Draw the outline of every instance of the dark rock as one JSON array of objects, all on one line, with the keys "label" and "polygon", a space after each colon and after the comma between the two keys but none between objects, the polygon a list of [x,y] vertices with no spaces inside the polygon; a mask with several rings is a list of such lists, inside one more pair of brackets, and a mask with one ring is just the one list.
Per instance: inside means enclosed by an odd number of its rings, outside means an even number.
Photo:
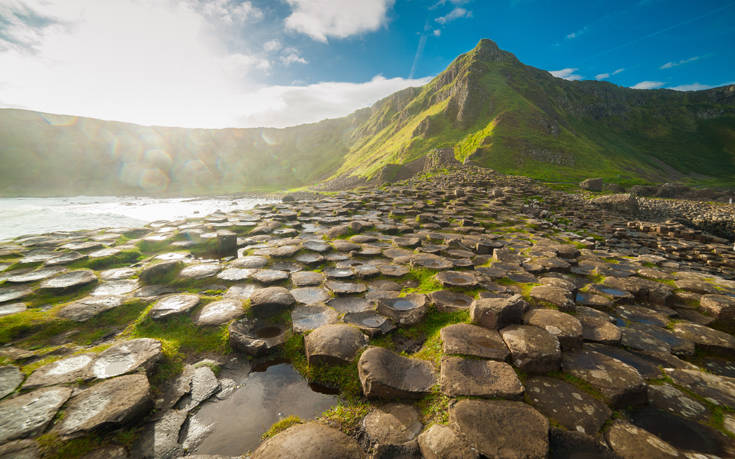
[{"label": "dark rock", "polygon": [[265,354],[272,349],[285,343],[292,334],[291,328],[277,322],[270,318],[246,318],[233,322],[229,326],[229,340],[230,344],[234,349],[251,355],[258,356]]},{"label": "dark rock", "polygon": [[521,325],[512,325],[499,331],[510,352],[513,365],[523,371],[531,373],[543,373],[559,370],[561,351],[559,342],[557,338],[544,330],[535,326]]},{"label": "dark rock", "polygon": [[43,366],[34,371],[28,378],[24,384],[23,389],[34,389],[39,387],[70,383],[87,377],[88,370],[94,359],[95,354],[79,354],[50,363]]},{"label": "dark rock", "polygon": [[291,314],[293,329],[294,333],[305,333],[316,329],[324,325],[331,324],[337,322],[339,314],[332,308],[320,303],[306,305],[300,305],[294,308]]},{"label": "dark rock", "polygon": [[331,324],[319,327],[305,337],[305,353],[309,364],[341,364],[350,363],[361,349],[367,345],[368,339],[358,328],[345,324]]},{"label": "dark rock", "polygon": [[498,329],[514,323],[521,323],[523,315],[526,310],[528,305],[521,295],[515,295],[509,298],[485,298],[475,300],[470,307],[470,316],[472,323],[491,329]]},{"label": "dark rock", "polygon": [[577,431],[591,435],[595,435],[611,415],[611,410],[603,403],[572,385],[558,379],[545,377],[531,377],[526,382],[526,391],[528,402],[543,414],[570,430]]},{"label": "dark rock", "polygon": [[224,300],[215,301],[204,306],[196,316],[195,323],[200,326],[212,326],[221,325],[239,317],[245,313],[242,302],[237,299],[222,299]]},{"label": "dark rock", "polygon": [[89,370],[91,377],[102,379],[110,378],[132,372],[140,368],[150,370],[162,355],[162,346],[160,341],[149,338],[140,338],[121,342],[107,349],[98,355]]},{"label": "dark rock", "polygon": [[548,442],[549,423],[547,419],[536,410],[522,402],[502,401],[490,401],[466,399],[456,402],[449,410],[450,426],[466,441],[481,454],[488,457],[543,458],[547,457],[549,447]]},{"label": "dark rock", "polygon": [[180,270],[183,262],[176,260],[170,260],[166,261],[162,261],[147,265],[140,271],[139,278],[143,283],[152,284],[160,282],[164,279],[171,277]]},{"label": "dark rock", "polygon": [[386,349],[377,347],[371,347],[362,354],[358,363],[358,371],[364,394],[369,398],[420,398],[430,392],[431,388],[436,382],[433,366],[427,361],[403,357]]},{"label": "dark rock", "polygon": [[372,446],[373,457],[395,457],[395,452],[399,451],[405,454],[418,449],[417,437],[422,429],[422,424],[419,420],[419,414],[414,406],[403,404],[393,403],[374,409],[364,418],[362,424],[368,440]]},{"label": "dark rock", "polygon": [[603,184],[604,182],[602,178],[589,178],[579,183],[580,188],[591,191],[597,192],[601,192],[603,188]]},{"label": "dark rock", "polygon": [[412,325],[417,323],[422,320],[426,313],[427,308],[425,295],[421,294],[409,294],[404,297],[388,298],[382,298],[378,300],[377,307],[377,312],[390,318],[399,325]]},{"label": "dark rock", "polygon": [[471,296],[449,290],[440,290],[431,293],[429,296],[431,302],[439,311],[446,312],[451,312],[470,309],[469,308],[474,300]]},{"label": "dark rock", "polygon": [[0,402],[0,444],[12,440],[42,433],[61,407],[72,394],[72,389],[65,387],[50,387],[41,389]]},{"label": "dark rock", "polygon": [[97,282],[97,277],[92,270],[85,269],[70,271],[45,280],[40,284],[39,291],[56,295],[68,293],[93,284]]},{"label": "dark rock", "polygon": [[258,447],[250,457],[254,459],[291,458],[300,457],[318,459],[349,458],[361,458],[365,456],[356,441],[337,430],[315,422],[295,425],[267,440]]},{"label": "dark rock", "polygon": [[550,309],[533,309],[525,314],[524,319],[525,323],[544,329],[549,333],[557,337],[563,351],[567,351],[581,348],[583,330],[582,325],[578,319],[571,315],[566,313]]},{"label": "dark rock", "polygon": [[421,453],[425,459],[476,459],[478,456],[477,451],[471,448],[466,442],[461,439],[454,430],[447,426],[439,424],[434,424],[419,435],[418,440]]},{"label": "dark rock", "polygon": [[249,312],[257,317],[267,317],[277,315],[289,309],[294,304],[295,300],[292,294],[285,287],[268,287],[259,289],[253,292],[250,298],[250,305]]},{"label": "dark rock", "polygon": [[459,323],[447,326],[440,330],[440,336],[443,343],[442,351],[446,354],[468,355],[502,361],[506,360],[510,353],[505,343],[497,331],[470,324]]},{"label": "dark rock", "polygon": [[198,305],[200,300],[199,296],[195,294],[173,294],[165,297],[158,301],[149,312],[150,317],[155,320],[163,319],[175,315],[186,313]]},{"label": "dark rock", "polygon": [[472,396],[517,399],[522,397],[524,389],[513,368],[508,363],[488,360],[468,359],[457,357],[443,357],[441,363],[441,371],[440,382],[443,393],[451,397],[462,396]]},{"label": "dark rock", "polygon": [[562,357],[562,367],[563,371],[587,382],[602,394],[612,407],[624,407],[629,405],[642,404],[646,402],[646,383],[636,369],[616,359],[597,352],[586,350],[582,350],[572,353],[564,353]]},{"label": "dark rock", "polygon": [[151,407],[148,378],[143,374],[122,376],[104,381],[80,392],[71,399],[65,410],[65,415],[54,431],[63,436],[92,431],[97,428],[118,426],[123,424],[143,415]]},{"label": "dark rock", "polygon": [[676,449],[672,446],[658,437],[623,420],[616,420],[607,432],[605,436],[613,452],[617,455],[624,458],[633,458],[644,457],[649,458],[682,457]]}]

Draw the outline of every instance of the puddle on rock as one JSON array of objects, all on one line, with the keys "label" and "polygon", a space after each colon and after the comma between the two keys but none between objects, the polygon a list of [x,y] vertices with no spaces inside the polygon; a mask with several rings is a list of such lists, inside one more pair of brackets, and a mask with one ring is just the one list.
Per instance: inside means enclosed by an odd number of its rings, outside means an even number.
[{"label": "puddle on rock", "polygon": [[276,361],[255,366],[251,371],[248,364],[239,369],[224,370],[220,376],[233,379],[240,386],[225,400],[205,402],[193,417],[192,422],[197,425],[204,426],[209,433],[194,450],[195,454],[210,455],[239,456],[255,449],[261,442],[261,435],[267,431],[274,422],[291,415],[297,416],[303,420],[312,419],[336,404],[338,397],[325,388],[310,385],[288,362]]}]

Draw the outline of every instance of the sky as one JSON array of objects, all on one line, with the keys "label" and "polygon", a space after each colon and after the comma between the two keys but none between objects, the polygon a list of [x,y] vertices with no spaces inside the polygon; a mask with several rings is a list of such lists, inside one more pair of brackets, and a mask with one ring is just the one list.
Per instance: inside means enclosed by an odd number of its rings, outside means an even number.
[{"label": "sky", "polygon": [[735,83],[735,1],[599,0],[571,1],[505,0],[0,0],[0,106],[153,125],[211,128],[272,126],[282,127],[346,115],[405,87],[422,85],[441,72],[456,56],[473,48],[481,38],[490,38],[523,62],[569,80],[599,80],[637,89],[697,90]]}]

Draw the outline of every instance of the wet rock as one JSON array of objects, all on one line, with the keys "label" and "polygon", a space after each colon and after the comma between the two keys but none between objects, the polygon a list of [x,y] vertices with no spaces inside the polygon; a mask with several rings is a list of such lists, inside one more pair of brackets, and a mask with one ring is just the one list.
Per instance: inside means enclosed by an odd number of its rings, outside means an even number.
[{"label": "wet rock", "polygon": [[182,262],[178,260],[169,260],[152,263],[144,267],[139,274],[139,279],[143,282],[149,284],[157,283],[174,275],[179,271],[182,265]]},{"label": "wet rock", "polygon": [[285,343],[292,334],[291,328],[277,322],[270,318],[245,318],[234,322],[229,325],[229,343],[234,349],[251,355],[258,356],[265,354],[272,349]]},{"label": "wet rock", "polygon": [[383,264],[378,266],[378,270],[382,275],[390,277],[401,277],[409,273],[409,269],[405,266],[392,264]]},{"label": "wet rock", "polygon": [[230,298],[237,299],[241,301],[245,301],[249,300],[253,293],[258,287],[253,284],[247,284],[245,285],[235,285],[229,288],[225,293],[224,298]]},{"label": "wet rock", "polygon": [[44,280],[40,285],[39,291],[56,295],[69,293],[97,282],[97,277],[92,270],[83,269],[81,270],[69,271],[54,277]]},{"label": "wet rock", "polygon": [[291,313],[293,332],[302,334],[316,329],[324,325],[335,323],[338,319],[338,313],[332,308],[319,303],[296,306]]},{"label": "wet rock", "polygon": [[331,324],[319,327],[305,337],[305,353],[309,364],[341,364],[350,363],[355,357],[360,349],[366,346],[368,341],[367,337],[357,328],[346,324]]},{"label": "wet rock", "polygon": [[648,386],[648,399],[650,404],[658,409],[678,415],[688,419],[693,419],[706,420],[709,414],[706,407],[669,384],[664,384],[658,385],[652,384]]},{"label": "wet rock", "polygon": [[334,293],[340,295],[340,294],[344,295],[364,293],[367,289],[367,286],[363,283],[359,283],[345,282],[333,280],[330,280],[325,283],[326,287]]},{"label": "wet rock", "polygon": [[603,403],[572,385],[559,379],[544,377],[531,377],[526,382],[526,392],[529,403],[546,416],[554,420],[568,429],[592,435],[596,434],[611,415],[611,410]]},{"label": "wet rock", "polygon": [[578,319],[571,315],[566,313],[550,309],[533,309],[525,314],[524,319],[525,323],[544,329],[549,333],[557,337],[563,351],[567,351],[581,348],[583,330],[582,325]]},{"label": "wet rock", "polygon": [[454,271],[443,271],[435,275],[437,281],[438,281],[445,287],[455,287],[470,288],[476,286],[478,281],[474,273],[470,272]]},{"label": "wet rock", "polygon": [[347,458],[363,458],[364,454],[355,440],[337,430],[315,422],[309,422],[304,424],[298,424],[291,427],[262,443],[251,455],[251,459],[261,459],[303,457],[318,459]]},{"label": "wet rock", "polygon": [[422,294],[410,294],[403,297],[389,298],[382,298],[377,301],[377,312],[390,318],[396,323],[400,325],[412,325],[417,323],[422,320],[427,311],[426,296]]},{"label": "wet rock", "polygon": [[414,255],[411,255],[409,261],[412,266],[438,270],[444,270],[453,268],[454,264],[448,259],[432,254],[418,254]]},{"label": "wet rock", "polygon": [[220,272],[221,268],[218,263],[198,263],[200,264],[195,264],[184,267],[179,273],[179,278],[187,280],[197,280],[215,276]]},{"label": "wet rock", "polygon": [[128,279],[134,276],[136,272],[133,268],[113,268],[100,272],[100,278],[104,280],[119,280]]},{"label": "wet rock", "polygon": [[694,343],[696,347],[706,351],[716,351],[731,352],[735,351],[735,337],[727,333],[704,326],[692,323],[684,322],[678,322],[673,325],[672,331],[676,336]]},{"label": "wet rock", "polygon": [[368,440],[372,446],[373,457],[390,457],[401,456],[417,452],[418,446],[416,439],[422,428],[422,424],[419,420],[419,413],[413,406],[409,405],[394,403],[377,408],[372,411],[364,418],[362,423]]},{"label": "wet rock", "polygon": [[292,294],[285,287],[268,287],[259,289],[253,292],[250,298],[250,305],[249,312],[257,317],[267,317],[277,315],[289,309],[294,304],[295,300]]},{"label": "wet rock", "polygon": [[459,323],[447,326],[440,330],[440,336],[443,343],[443,353],[450,354],[466,355],[485,358],[502,361],[506,360],[510,353],[505,343],[498,332],[494,330],[490,330],[476,325]]},{"label": "wet rock", "polygon": [[328,305],[333,308],[339,313],[354,313],[371,311],[375,309],[375,305],[366,298],[358,296],[343,296],[330,299]]},{"label": "wet rock", "polygon": [[16,303],[11,303],[0,305],[0,317],[14,314],[22,312],[28,309],[25,303],[18,302]]},{"label": "wet rock", "polygon": [[674,447],[654,435],[627,422],[622,420],[616,420],[606,434],[606,438],[610,446],[614,453],[624,458],[653,457],[657,458],[672,457],[682,457]]},{"label": "wet rock", "polygon": [[95,354],[80,354],[53,362],[43,366],[34,371],[28,378],[23,386],[26,389],[34,389],[39,387],[70,383],[80,379],[86,379],[89,368],[94,359]]},{"label": "wet rock", "polygon": [[245,312],[241,301],[236,299],[225,299],[206,304],[196,316],[195,323],[200,326],[207,326],[220,325],[242,316]]},{"label": "wet rock", "polygon": [[205,365],[193,368],[190,383],[190,392],[183,398],[179,402],[176,406],[176,409],[187,411],[192,410],[208,399],[218,391],[220,387],[220,383],[211,368]]},{"label": "wet rock", "polygon": [[458,402],[449,408],[450,426],[479,453],[488,457],[545,458],[549,452],[548,437],[549,424],[547,419],[536,410],[522,402],[504,401],[489,401],[465,399]]},{"label": "wet rock", "polygon": [[60,309],[57,315],[62,318],[79,322],[84,322],[96,316],[101,313],[120,306],[123,302],[123,298],[119,296],[89,296],[67,305]]},{"label": "wet rock", "polygon": [[84,432],[88,432],[98,428],[105,427],[119,426],[143,415],[150,408],[151,402],[149,394],[150,389],[147,377],[143,374],[122,376],[104,381],[80,392],[71,399],[65,411],[65,415],[59,424],[53,429],[60,435],[69,435]]},{"label": "wet rock", "polygon": [[558,339],[553,335],[538,327],[525,325],[512,325],[500,330],[500,334],[508,348],[510,352],[513,365],[523,371],[531,373],[542,373],[559,370],[561,351]]},{"label": "wet rock", "polygon": [[0,287],[0,303],[4,303],[10,301],[19,300],[28,296],[34,292],[30,289],[25,287]]},{"label": "wet rock", "polygon": [[268,261],[267,257],[257,256],[247,256],[236,259],[229,265],[234,268],[249,269],[255,269],[262,268],[267,265]]},{"label": "wet rock", "polygon": [[513,368],[508,363],[487,360],[469,359],[458,357],[443,357],[441,363],[441,370],[440,381],[442,392],[451,397],[462,396],[472,396],[517,399],[522,397],[524,389]]},{"label": "wet rock", "polygon": [[363,311],[361,312],[349,312],[344,315],[343,320],[344,322],[355,326],[372,337],[385,334],[396,328],[395,324],[387,317],[379,314],[373,311]]},{"label": "wet rock", "polygon": [[621,344],[627,348],[635,350],[653,352],[671,352],[671,348],[667,343],[660,340],[642,330],[626,327],[622,329],[622,335]]},{"label": "wet rock", "polygon": [[310,271],[299,271],[301,272],[292,273],[291,278],[292,283],[296,287],[302,287],[319,285],[323,282],[324,278],[323,274],[321,273]]},{"label": "wet rock", "polygon": [[252,278],[262,283],[266,284],[270,284],[288,280],[290,274],[286,271],[269,269],[261,269],[252,274]]},{"label": "wet rock", "polygon": [[141,437],[133,448],[134,457],[157,458],[168,459],[177,457],[184,453],[178,442],[181,429],[188,416],[187,411],[173,410],[169,410],[158,420],[154,423],[148,425],[141,435]]},{"label": "wet rock", "polygon": [[446,312],[451,312],[463,310],[468,310],[474,300],[471,296],[449,290],[440,290],[433,292],[429,295],[430,301],[439,311]]},{"label": "wet rock", "polygon": [[290,292],[297,303],[305,304],[307,305],[317,303],[322,303],[326,301],[331,297],[328,291],[319,287],[302,287],[293,289]]},{"label": "wet rock", "polygon": [[476,459],[478,456],[477,451],[471,448],[465,441],[460,438],[454,430],[449,427],[439,424],[434,424],[419,435],[418,440],[421,454],[427,459]]},{"label": "wet rock", "polygon": [[0,366],[0,399],[14,392],[19,385],[23,382],[24,377],[22,372],[17,367],[10,365]]},{"label": "wet rock", "polygon": [[549,303],[557,307],[562,311],[570,312],[575,310],[575,305],[571,291],[562,288],[549,285],[539,285],[532,288],[530,292],[531,298],[541,301]]},{"label": "wet rock", "polygon": [[173,294],[165,297],[158,301],[149,312],[150,317],[155,320],[165,319],[170,316],[186,313],[198,305],[200,300],[199,296],[195,294]]},{"label": "wet rock", "polygon": [[41,433],[53,418],[59,409],[71,395],[73,389],[65,387],[52,387],[41,389],[0,402],[0,444],[8,441]]},{"label": "wet rock", "polygon": [[63,268],[45,268],[40,270],[31,271],[9,276],[6,280],[7,283],[12,284],[31,283],[47,279],[58,274],[63,271]]},{"label": "wet rock", "polygon": [[160,341],[149,338],[140,338],[127,341],[123,341],[105,350],[97,356],[90,369],[90,376],[101,379],[110,378],[134,371],[141,368],[149,371],[158,360],[162,354]]},{"label": "wet rock", "polygon": [[256,270],[248,268],[235,268],[231,267],[223,270],[216,275],[217,278],[228,282],[236,282],[251,279],[256,272]]},{"label": "wet rock", "polygon": [[562,357],[562,370],[587,382],[602,394],[612,407],[622,407],[630,405],[642,404],[646,402],[646,383],[636,369],[616,359],[597,352],[586,350],[571,353],[564,353]]},{"label": "wet rock", "polygon": [[420,398],[430,392],[431,388],[436,382],[433,366],[427,361],[403,357],[384,348],[372,347],[365,351],[361,356],[358,363],[358,371],[364,394],[369,398]]},{"label": "wet rock", "polygon": [[731,378],[707,373],[698,370],[688,369],[673,369],[669,368],[665,370],[674,383],[685,388],[715,404],[723,405],[731,408],[735,407],[735,378]]},{"label": "wet rock", "polygon": [[509,298],[484,298],[475,300],[470,307],[470,318],[473,323],[491,329],[498,329],[516,323],[521,323],[523,315],[528,307],[528,305],[521,295],[514,295]]},{"label": "wet rock", "polygon": [[133,292],[139,288],[139,284],[137,280],[133,279],[127,279],[129,280],[106,281],[95,288],[91,293],[92,296],[121,296]]}]

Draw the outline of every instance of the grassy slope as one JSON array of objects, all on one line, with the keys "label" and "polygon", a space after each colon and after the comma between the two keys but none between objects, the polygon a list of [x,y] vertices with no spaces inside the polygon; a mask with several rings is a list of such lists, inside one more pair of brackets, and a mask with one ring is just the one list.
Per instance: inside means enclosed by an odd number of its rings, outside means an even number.
[{"label": "grassy slope", "polygon": [[477,48],[461,56],[425,87],[405,89],[347,117],[283,129],[264,128],[211,130],[152,127],[15,110],[0,109],[0,195],[93,194],[205,194],[276,190],[307,185],[327,178],[348,175],[371,177],[387,164],[405,164],[438,147],[453,147],[459,161],[470,159],[499,171],[559,182],[574,182],[593,175],[624,184],[673,180],[715,185],[735,185],[735,87],[686,93],[662,90],[638,91],[599,82],[568,82],[522,64],[487,40]]}]

